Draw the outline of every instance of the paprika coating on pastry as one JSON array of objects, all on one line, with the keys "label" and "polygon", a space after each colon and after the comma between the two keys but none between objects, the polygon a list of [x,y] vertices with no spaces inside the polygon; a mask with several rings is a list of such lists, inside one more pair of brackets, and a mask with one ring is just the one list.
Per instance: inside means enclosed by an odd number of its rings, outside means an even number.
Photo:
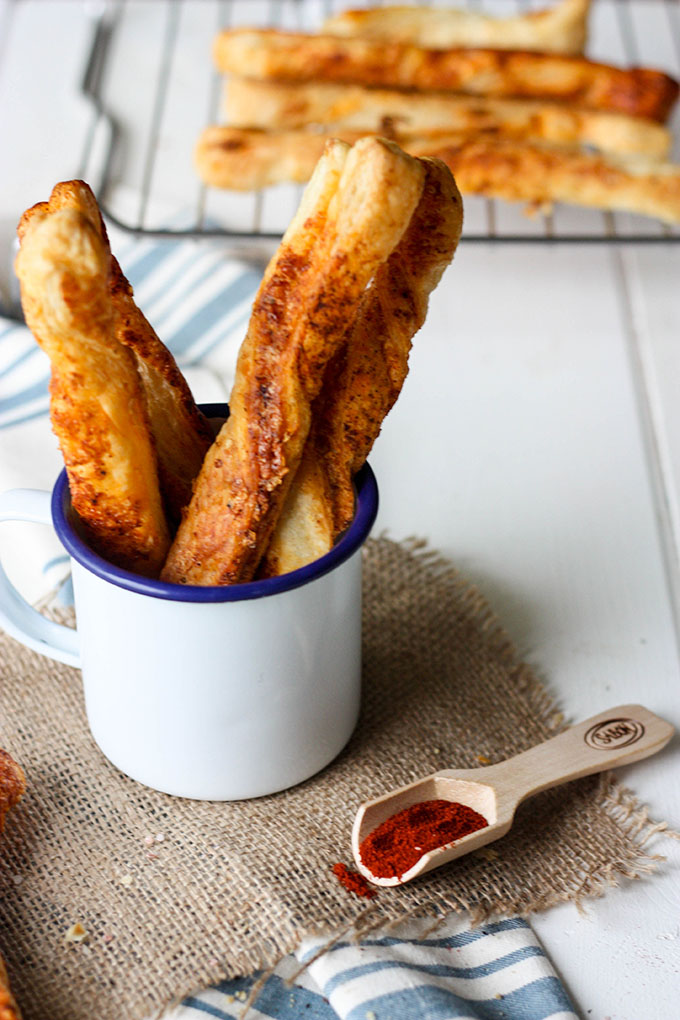
[{"label": "paprika coating on pastry", "polygon": [[453,257],[462,230],[463,212],[462,200],[450,170],[438,160],[424,159],[425,181],[421,199],[398,246],[378,270],[365,294],[349,339],[328,365],[320,394],[312,407],[313,421],[301,464],[285,503],[260,573],[266,576],[287,573],[325,554],[349,524],[354,514],[353,477],[363,465],[379,433],[384,418],[397,399],[407,375],[412,338],[425,322],[429,297]]},{"label": "paprika coating on pastry", "polygon": [[18,229],[21,244],[16,262],[26,323],[51,361],[50,416],[66,464],[73,507],[93,548],[111,562],[141,574],[157,576],[171,541],[159,490],[156,456],[146,412],[145,401],[133,353],[115,338],[115,316],[110,290],[111,255],[105,228],[92,192],[82,181],[58,183],[49,199],[25,212]]},{"label": "paprika coating on pastry", "polygon": [[265,128],[299,128],[312,125],[334,133],[346,131],[364,132],[392,137],[459,133],[573,145],[589,145],[604,151],[641,154],[660,159],[667,157],[672,143],[671,131],[657,122],[623,114],[590,110],[535,100],[498,99],[481,96],[412,92],[313,82],[287,83],[232,77],[228,82],[224,112],[228,125]]},{"label": "paprika coating on pastry", "polygon": [[360,36],[402,42],[410,42],[428,48],[477,47],[532,50],[569,54],[580,54],[585,46],[590,0],[562,0],[549,8],[503,17],[495,17],[475,11],[429,6],[389,6],[347,10],[325,20],[323,32],[344,36]]},{"label": "paprika coating on pastry", "polygon": [[[3,830],[7,814],[18,803],[25,791],[25,777],[22,767],[5,751],[0,748],[0,834]],[[0,958],[0,1020],[20,1020],[20,1013],[11,992],[7,972],[1,955]]]},{"label": "paprika coating on pastry", "polygon": [[646,68],[625,69],[579,57],[514,50],[484,49],[427,49],[409,44],[378,40],[283,32],[270,29],[233,29],[221,31],[214,42],[214,57],[218,70],[249,77],[290,81],[320,81],[361,84],[365,86],[458,92],[501,98],[543,99],[665,121],[677,97],[679,84],[664,72]]},{"label": "paprika coating on pastry", "polygon": [[[660,162],[640,156],[615,156],[584,151],[579,148],[500,138],[435,135],[429,136],[399,136],[398,141],[404,150],[417,157],[433,156],[445,162],[453,173],[462,194],[474,194],[534,204],[571,203],[604,210],[623,211],[655,217],[670,224],[680,223],[680,165]],[[219,188],[261,188],[287,180],[302,182],[307,180],[327,136],[313,131],[269,131],[215,126],[204,130],[196,150],[196,165],[204,182]],[[336,135],[351,142],[357,132],[338,131]]]},{"label": "paprika coating on pastry", "polygon": [[424,174],[421,164],[384,139],[365,138],[351,149],[340,141],[330,142],[315,170],[300,207],[269,266],[255,300],[246,337],[240,349],[230,404],[230,415],[209,452],[194,488],[194,494],[162,572],[164,580],[198,584],[228,584],[251,579],[265,550],[302,454],[311,423],[311,406],[320,389],[326,365],[342,343],[356,315],[366,286],[402,237],[422,193]]}]

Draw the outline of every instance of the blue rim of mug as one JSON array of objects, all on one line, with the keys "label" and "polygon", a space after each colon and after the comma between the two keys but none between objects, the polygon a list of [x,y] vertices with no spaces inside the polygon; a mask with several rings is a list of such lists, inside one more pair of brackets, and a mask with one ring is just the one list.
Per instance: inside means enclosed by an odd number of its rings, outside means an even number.
[{"label": "blue rim of mug", "polygon": [[[71,557],[93,574],[119,587],[144,595],[168,600],[198,603],[208,603],[240,601],[265,597],[291,590],[313,581],[338,567],[363,545],[376,519],[378,507],[378,491],[376,479],[369,465],[365,464],[355,476],[356,506],[354,518],[343,535],[328,553],[313,562],[287,574],[228,586],[205,586],[176,584],[145,577],[117,567],[93,551],[80,536],[73,525],[67,474],[65,469],[61,472],[53,489],[51,508],[54,527],[62,544]],[[225,417],[226,404],[214,405],[201,405],[202,412],[208,417]]]}]

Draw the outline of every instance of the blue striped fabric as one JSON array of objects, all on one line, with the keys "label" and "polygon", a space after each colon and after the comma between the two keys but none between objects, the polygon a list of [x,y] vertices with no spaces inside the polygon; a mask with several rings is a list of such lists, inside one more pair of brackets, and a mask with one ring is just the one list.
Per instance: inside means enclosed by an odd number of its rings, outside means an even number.
[{"label": "blue striped fabric", "polygon": [[[259,989],[247,1016],[283,1020],[442,1020],[453,1017],[495,1020],[573,1020],[577,1014],[528,923],[516,917],[471,930],[457,918],[450,918],[428,937],[422,923],[411,922],[386,936],[336,942],[324,953],[322,940],[307,940],[295,956],[286,957],[259,987],[257,974],[227,982],[186,1000],[167,1020],[197,1020],[201,1017],[239,1018],[255,988]],[[225,260],[218,247],[144,241],[119,243],[112,237],[113,247],[147,317],[178,359],[199,401],[221,400],[228,395],[237,353],[261,275],[258,269]],[[50,488],[62,463],[50,434],[47,387],[50,365],[24,326],[0,321],[0,489],[21,486]],[[59,587],[62,601],[68,600],[70,591],[64,551],[41,536],[30,548],[38,568],[23,549],[21,567],[44,578],[45,591]]]},{"label": "blue striped fabric", "polygon": [[257,975],[224,983],[186,1001],[164,1020],[197,1020],[201,1016],[239,1019],[246,1008],[249,1019],[298,1020],[307,1017],[319,1020],[539,1020],[578,1020],[576,1011],[527,921],[516,916],[471,929],[460,918],[450,917],[431,934],[426,933],[433,921],[404,923],[388,936],[338,941],[329,945],[322,939],[307,939],[294,957],[288,957],[257,987]]}]

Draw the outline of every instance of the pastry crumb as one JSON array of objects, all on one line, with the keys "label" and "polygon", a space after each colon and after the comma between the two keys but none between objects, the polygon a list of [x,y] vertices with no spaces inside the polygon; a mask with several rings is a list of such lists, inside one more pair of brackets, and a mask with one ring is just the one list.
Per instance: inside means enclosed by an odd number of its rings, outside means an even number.
[{"label": "pastry crumb", "polygon": [[80,922],[76,922],[67,930],[64,936],[64,941],[68,943],[80,943],[87,939],[88,933]]}]

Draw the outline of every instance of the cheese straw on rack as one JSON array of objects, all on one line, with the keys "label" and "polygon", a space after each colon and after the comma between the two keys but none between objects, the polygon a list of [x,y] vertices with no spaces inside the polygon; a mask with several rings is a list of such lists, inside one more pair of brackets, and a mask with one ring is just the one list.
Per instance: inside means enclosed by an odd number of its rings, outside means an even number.
[{"label": "cheese straw on rack", "polygon": [[626,154],[640,153],[652,158],[665,158],[671,149],[671,131],[657,122],[624,114],[590,110],[535,100],[495,99],[487,97],[365,88],[361,86],[320,83],[284,83],[234,77],[229,79],[224,110],[228,124],[259,128],[299,128],[308,126],[323,127],[326,132],[363,132],[393,136],[451,134],[482,135],[570,145],[591,145],[603,151]]},{"label": "cheese straw on rack", "polygon": [[[619,156],[599,154],[577,148],[500,138],[433,135],[429,136],[401,136],[397,139],[404,150],[417,157],[432,156],[443,160],[451,170],[462,194],[477,194],[534,204],[566,202],[602,209],[624,211],[656,217],[670,224],[680,223],[680,166],[638,156]],[[203,131],[195,151],[196,167],[205,183],[219,188],[255,189],[286,181],[303,182],[308,179],[327,135],[311,131],[262,130],[213,126]],[[336,134],[350,142],[357,138],[357,132],[341,131]]]},{"label": "cheese straw on rack", "polygon": [[214,58],[218,70],[241,76],[284,81],[309,81],[360,84],[364,86],[459,92],[501,98],[541,99],[547,102],[561,101],[592,109],[606,110],[665,121],[678,95],[678,82],[663,72],[646,68],[621,68],[579,57],[514,50],[482,49],[427,49],[411,44],[369,39],[282,32],[270,29],[224,29],[214,40]]},{"label": "cheese straw on rack", "polygon": [[569,54],[581,54],[585,43],[590,0],[564,0],[547,9],[497,18],[477,11],[431,6],[388,6],[345,11],[326,20],[322,31],[341,36],[360,36],[402,42],[410,42],[429,48],[478,47],[533,50]]}]

